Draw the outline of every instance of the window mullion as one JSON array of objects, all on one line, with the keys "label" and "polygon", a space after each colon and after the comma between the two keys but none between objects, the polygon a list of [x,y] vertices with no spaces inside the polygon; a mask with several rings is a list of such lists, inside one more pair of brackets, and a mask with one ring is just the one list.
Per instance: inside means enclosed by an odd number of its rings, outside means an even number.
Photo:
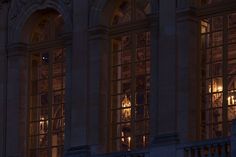
[{"label": "window mullion", "polygon": [[131,64],[131,75],[132,79],[131,83],[132,81],[131,94],[131,123],[131,148],[134,147],[135,143],[134,140],[135,142],[135,109],[136,101],[135,103],[136,95],[135,97],[136,89],[136,81],[135,64],[135,57],[136,41],[135,36],[133,32],[131,34],[132,47],[131,51],[132,55],[131,62],[132,66]]},{"label": "window mullion", "polygon": [[[49,113],[48,118],[48,156],[51,157],[52,155],[52,98],[53,86],[52,79],[53,81],[52,66],[52,54],[53,53],[49,52],[49,60],[48,65],[49,63],[49,69],[48,84],[49,84],[48,97],[49,102],[48,107],[48,115]],[[49,51],[51,51],[50,49]]]},{"label": "window mullion", "polygon": [[222,112],[222,117],[223,117],[222,121],[223,125],[222,123],[223,136],[227,136],[228,128],[228,110],[228,104],[227,100],[228,94],[228,80],[227,67],[228,61],[227,44],[227,17],[226,14],[223,18],[223,102],[222,107],[223,105]]},{"label": "window mullion", "polygon": [[27,127],[26,132],[27,130],[27,135],[26,139],[27,143],[26,148],[27,152],[27,156],[30,156],[30,151],[29,142],[28,142],[30,138],[29,139],[30,135],[30,112],[31,114],[30,110],[30,106],[32,102],[32,78],[31,80],[32,76],[32,71],[31,73],[32,65],[32,55],[30,54],[27,55],[28,63],[28,83],[29,81],[28,86],[28,96],[29,94],[27,101],[28,99],[27,112]]}]

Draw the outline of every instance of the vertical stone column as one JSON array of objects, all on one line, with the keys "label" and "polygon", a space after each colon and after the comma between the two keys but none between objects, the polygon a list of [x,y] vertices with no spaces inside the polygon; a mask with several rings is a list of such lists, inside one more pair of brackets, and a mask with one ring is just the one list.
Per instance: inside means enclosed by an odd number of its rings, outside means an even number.
[{"label": "vertical stone column", "polygon": [[6,54],[6,50],[2,47],[0,49],[0,74],[1,72],[0,79],[0,157],[5,157],[5,148],[6,140],[5,142],[6,126],[6,77],[7,79],[6,74],[6,68],[7,70],[6,62],[7,64],[6,59],[7,58],[5,52]]},{"label": "vertical stone column", "polygon": [[170,0],[159,0],[159,21],[158,44],[159,48],[157,53],[158,53],[157,67],[152,67],[158,71],[157,78],[157,86],[154,88],[157,88],[157,110],[155,118],[157,125],[157,131],[155,139],[152,143],[150,154],[151,157],[161,156],[170,157],[176,156],[176,149],[175,145],[178,141],[177,128],[177,117],[176,110],[177,104],[176,83],[177,79],[176,72],[176,67],[177,63],[176,59],[177,55],[176,46],[176,1]]},{"label": "vertical stone column", "polygon": [[159,42],[158,44],[159,38],[158,39],[159,31],[159,23],[158,8],[157,6],[159,5],[157,1],[156,0],[152,0],[151,2],[150,0],[152,7],[152,12],[150,16],[150,22],[151,42],[151,90],[150,95],[151,93],[150,100],[151,98],[150,105],[150,129],[150,140],[151,144],[154,143],[155,143],[155,138],[157,137],[158,131],[158,117],[157,113],[158,109],[158,70],[158,55],[159,49],[158,51],[159,46]]},{"label": "vertical stone column", "polygon": [[160,0],[159,3],[160,8],[159,15],[159,43],[158,66],[158,109],[157,116],[158,122],[158,132],[157,143],[165,143],[174,142],[176,139],[176,127],[177,123],[176,118],[176,78],[176,66],[177,64],[176,59],[177,55],[176,46],[176,1],[170,0]]},{"label": "vertical stone column", "polygon": [[7,32],[7,17],[8,7],[8,3],[4,3],[0,2],[3,4],[0,4],[0,157],[5,157],[5,148],[6,142],[5,138],[6,130],[6,79],[7,59],[6,54]]},{"label": "vertical stone column", "polygon": [[7,117],[6,144],[6,156],[10,156],[15,157],[22,156],[26,155],[26,138],[27,132],[26,128],[27,124],[27,89],[28,84],[27,75],[27,56],[26,58],[27,52],[27,48],[25,44],[18,43],[10,46],[8,50],[8,65],[7,78],[7,114],[6,119]]},{"label": "vertical stone column", "polygon": [[71,69],[66,69],[70,71],[70,78],[66,81],[70,83],[67,91],[70,90],[70,100],[68,105],[70,105],[70,123],[69,121],[70,129],[70,133],[66,133],[70,141],[67,144],[69,148],[67,152],[67,156],[75,156],[73,155],[82,156],[86,156],[88,149],[87,144],[88,146],[88,132],[87,128],[88,124],[88,119],[87,115],[88,109],[88,102],[87,98],[88,90],[88,47],[87,38],[88,26],[88,6],[89,0],[73,0],[73,21],[72,44],[71,61],[69,65]]},{"label": "vertical stone column", "polygon": [[200,64],[200,57],[198,39],[199,41],[199,25],[194,7],[192,4],[194,4],[193,0],[183,1],[179,0],[177,15],[177,64],[176,68],[177,72],[177,102],[178,106],[177,110],[178,127],[178,131],[180,142],[186,142],[190,140],[198,139],[198,134],[200,131],[200,124],[199,126],[200,119],[199,115],[200,99],[200,90],[201,86],[200,81],[201,74],[200,69],[201,65]]},{"label": "vertical stone column", "polygon": [[109,65],[110,61],[109,56],[109,44],[108,29],[104,26],[99,26],[90,29],[89,34],[90,32],[89,43],[89,96],[89,113],[88,111],[89,119],[89,125],[88,130],[89,136],[88,140],[90,144],[92,149],[92,153],[100,153],[105,151],[107,145],[108,137],[109,139],[108,128],[109,124],[108,119],[108,108],[109,104],[108,100],[109,96]]}]

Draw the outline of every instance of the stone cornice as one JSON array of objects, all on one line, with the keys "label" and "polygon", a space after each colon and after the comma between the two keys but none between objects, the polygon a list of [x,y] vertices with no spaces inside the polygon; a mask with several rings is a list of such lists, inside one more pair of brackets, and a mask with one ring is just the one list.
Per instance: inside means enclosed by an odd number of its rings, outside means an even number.
[{"label": "stone cornice", "polygon": [[198,22],[197,9],[193,7],[189,7],[191,8],[181,9],[176,11],[176,16],[177,22],[188,21],[193,21]]},{"label": "stone cornice", "polygon": [[198,9],[197,15],[200,17],[205,17],[210,16],[216,14],[222,14],[222,12],[232,12],[234,11],[235,13],[236,7],[236,2],[235,0],[232,0],[228,1],[223,1],[223,3],[214,4],[205,6],[201,8]]},{"label": "stone cornice", "polygon": [[8,57],[17,56],[25,56],[27,53],[28,45],[24,43],[13,43],[15,44],[8,45],[7,49],[8,51],[7,57],[8,55]]},{"label": "stone cornice", "polygon": [[170,133],[168,134],[163,134],[159,135],[153,139],[153,141],[151,143],[152,146],[156,146],[154,145],[160,146],[167,145],[178,144],[179,142],[179,138],[177,133]]},{"label": "stone cornice", "polygon": [[108,27],[101,25],[94,27],[89,29],[89,34],[91,35],[104,34],[108,33],[109,30]]},{"label": "stone cornice", "polygon": [[67,156],[72,156],[85,155],[89,155],[90,153],[90,146],[86,145],[85,146],[81,146],[73,147],[67,150],[66,153]]},{"label": "stone cornice", "polygon": [[72,45],[72,39],[73,33],[71,32],[67,33],[65,33],[61,35],[61,39],[63,40],[65,46]]},{"label": "stone cornice", "polygon": [[108,36],[109,30],[109,28],[105,26],[101,25],[91,28],[88,30],[90,40],[91,39],[98,39],[102,38],[100,39],[104,38],[104,39]]}]

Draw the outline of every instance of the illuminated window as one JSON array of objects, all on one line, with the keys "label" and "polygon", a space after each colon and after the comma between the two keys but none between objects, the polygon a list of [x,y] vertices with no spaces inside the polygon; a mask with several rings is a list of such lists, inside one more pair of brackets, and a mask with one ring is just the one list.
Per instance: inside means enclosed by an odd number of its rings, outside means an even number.
[{"label": "illuminated window", "polygon": [[[110,150],[115,151],[127,151],[146,147],[149,142],[149,108],[150,74],[150,34],[147,22],[148,20],[147,15],[150,10],[150,6],[147,0],[131,0],[129,1],[121,1],[115,10],[112,22],[111,51],[111,97],[110,95],[111,103],[110,110],[111,108],[110,145]],[[128,27],[133,27],[135,24],[135,29],[131,29]],[[121,34],[119,30],[123,30]]]},{"label": "illuminated window", "polygon": [[[65,51],[63,47],[58,46],[55,49],[55,43],[52,46],[51,41],[57,39],[59,30],[63,28],[62,23],[57,21],[61,21],[61,16],[56,14],[48,14],[41,17],[38,22],[33,28],[31,36],[32,51],[29,56],[30,68],[29,87],[30,85],[29,108],[29,130],[28,153],[30,157],[62,157],[64,152],[63,150],[64,140],[64,128],[65,124],[64,119],[64,110],[65,82]],[[38,46],[41,49],[37,49]]]},{"label": "illuminated window", "polygon": [[212,138],[230,135],[231,125],[233,119],[236,118],[236,14],[234,13],[226,15],[222,16],[216,16],[209,18],[203,19],[201,22],[201,48],[203,56],[203,84],[204,88],[203,89],[202,116],[202,138]]}]

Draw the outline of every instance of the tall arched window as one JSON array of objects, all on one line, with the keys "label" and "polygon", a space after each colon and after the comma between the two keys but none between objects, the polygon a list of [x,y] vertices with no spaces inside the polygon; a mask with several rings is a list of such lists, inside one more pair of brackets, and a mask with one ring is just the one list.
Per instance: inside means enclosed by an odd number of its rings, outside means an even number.
[{"label": "tall arched window", "polygon": [[58,13],[52,12],[41,13],[37,18],[37,21],[33,24],[29,39],[30,40],[29,67],[29,112],[29,117],[28,115],[29,122],[28,145],[28,155],[31,157],[63,157],[64,133],[64,111],[65,79],[65,51],[60,42],[59,38],[64,26],[62,17]]},{"label": "tall arched window", "polygon": [[140,148],[143,148],[147,146],[149,142],[149,108],[150,74],[150,36],[148,20],[148,15],[150,11],[150,5],[148,0],[121,0],[116,6],[111,23],[111,73],[110,108],[110,115],[111,119],[110,124],[110,151],[127,151]]},{"label": "tall arched window", "polygon": [[225,14],[213,16],[208,18],[203,19],[201,22],[201,48],[203,56],[203,89],[202,116],[202,138],[213,138],[225,136],[230,136],[231,126],[232,120],[236,118],[236,13],[225,13]]}]

